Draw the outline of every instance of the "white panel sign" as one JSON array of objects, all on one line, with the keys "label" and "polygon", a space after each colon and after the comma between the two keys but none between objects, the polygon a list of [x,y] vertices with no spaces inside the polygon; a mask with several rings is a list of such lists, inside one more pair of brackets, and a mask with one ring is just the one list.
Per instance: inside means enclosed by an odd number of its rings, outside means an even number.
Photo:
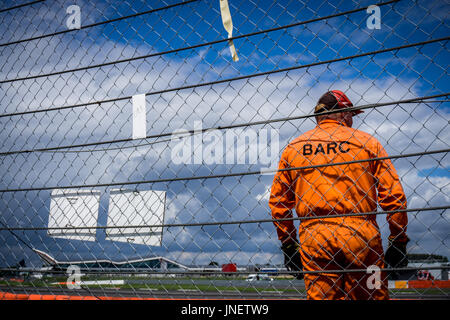
[{"label": "white panel sign", "polygon": [[165,199],[166,195],[164,191],[138,191],[114,189],[110,191],[110,196],[107,225],[108,227],[129,226],[137,226],[130,228],[106,228],[106,239],[137,244],[143,244],[153,246],[161,246],[162,240],[162,227],[142,227],[140,226],[162,225],[164,221],[165,203]]},{"label": "white panel sign", "polygon": [[[48,235],[54,237],[74,240],[95,241],[98,214],[100,197],[100,191],[77,189],[56,189],[52,191],[51,197],[50,210],[48,225],[49,228],[57,228],[48,230]],[[94,227],[91,229],[77,229],[77,227]]]},{"label": "white panel sign", "polygon": [[133,126],[132,139],[146,138],[146,94],[140,94],[132,96],[133,112]]}]

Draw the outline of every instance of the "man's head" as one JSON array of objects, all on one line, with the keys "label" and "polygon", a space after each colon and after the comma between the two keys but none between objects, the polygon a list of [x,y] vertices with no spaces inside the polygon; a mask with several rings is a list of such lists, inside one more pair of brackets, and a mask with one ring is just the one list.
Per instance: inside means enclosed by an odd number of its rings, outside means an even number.
[{"label": "man's head", "polygon": [[[316,119],[317,123],[323,120],[327,119],[331,119],[339,121],[344,123],[348,126],[351,127],[353,123],[352,117],[363,112],[362,110],[354,110],[348,111],[345,109],[353,107],[353,105],[346,95],[341,91],[337,90],[333,90],[327,92],[321,96],[315,108]],[[325,114],[321,115],[320,113],[336,110],[341,110],[342,108],[342,112],[333,113]]]}]

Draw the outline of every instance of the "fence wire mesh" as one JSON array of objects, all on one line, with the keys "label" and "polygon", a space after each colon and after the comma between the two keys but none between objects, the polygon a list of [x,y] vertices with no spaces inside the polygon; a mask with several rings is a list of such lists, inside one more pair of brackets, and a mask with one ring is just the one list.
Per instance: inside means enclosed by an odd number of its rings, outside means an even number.
[{"label": "fence wire mesh", "polygon": [[[126,297],[307,298],[307,277],[332,272],[343,277],[358,272],[368,275],[369,265],[341,265],[339,270],[302,268],[305,280],[296,279],[286,266],[269,204],[272,186],[282,152],[294,138],[316,127],[314,108],[322,94],[335,88],[344,92],[362,113],[353,118],[353,127],[374,136],[388,153],[374,156],[379,161],[392,161],[407,199],[407,207],[376,207],[371,211],[340,211],[333,205],[334,214],[361,216],[377,221],[385,252],[390,232],[386,216],[407,213],[408,264],[397,267],[382,266],[382,281],[387,280],[390,297],[448,297],[449,215],[449,136],[448,1],[312,1],[228,0],[233,32],[225,30],[226,11],[220,9],[228,1],[109,1],[14,1],[0,3],[0,105],[0,171],[0,256],[1,292]],[[325,172],[329,166],[343,171],[336,180],[344,180],[355,166],[369,168],[365,159],[343,157],[325,163],[315,161],[285,170],[300,173]],[[279,222],[293,221],[296,231],[315,214],[283,216]],[[314,249],[325,250],[336,234]],[[344,288],[326,288],[324,294]],[[299,202],[306,201],[300,194],[295,194]],[[347,289],[342,297],[352,298]],[[331,261],[338,264],[338,252]],[[330,217],[321,217],[320,226]],[[348,197],[342,193],[337,203]],[[366,250],[375,250],[367,243]]]}]

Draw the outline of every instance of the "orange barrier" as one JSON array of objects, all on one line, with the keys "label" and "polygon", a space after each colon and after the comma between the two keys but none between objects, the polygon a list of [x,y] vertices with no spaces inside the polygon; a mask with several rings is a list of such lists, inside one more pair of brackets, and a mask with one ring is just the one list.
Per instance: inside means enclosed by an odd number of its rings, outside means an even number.
[{"label": "orange barrier", "polygon": [[30,294],[17,294],[6,292],[0,292],[0,300],[163,300],[165,299],[151,298],[127,297],[112,297],[104,296],[98,297],[92,296],[58,295],[52,295]]},{"label": "orange barrier", "polygon": [[408,283],[408,287],[411,288],[450,288],[450,280],[409,280]]}]

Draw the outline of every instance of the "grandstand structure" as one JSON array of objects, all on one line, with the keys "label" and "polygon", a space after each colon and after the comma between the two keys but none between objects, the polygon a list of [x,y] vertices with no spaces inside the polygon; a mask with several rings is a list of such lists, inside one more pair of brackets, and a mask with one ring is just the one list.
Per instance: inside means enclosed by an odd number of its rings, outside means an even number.
[{"label": "grandstand structure", "polygon": [[116,261],[103,259],[71,261],[58,261],[48,254],[48,253],[35,249],[35,252],[40,256],[42,260],[48,267],[52,267],[52,270],[57,271],[66,270],[70,266],[75,266],[79,267],[81,271],[85,270],[92,271],[98,270],[99,271],[130,271],[133,273],[140,270],[149,270],[166,272],[167,271],[188,271],[193,270],[187,266],[178,263],[169,259],[162,257],[154,257],[134,259],[127,259],[123,261]]}]

